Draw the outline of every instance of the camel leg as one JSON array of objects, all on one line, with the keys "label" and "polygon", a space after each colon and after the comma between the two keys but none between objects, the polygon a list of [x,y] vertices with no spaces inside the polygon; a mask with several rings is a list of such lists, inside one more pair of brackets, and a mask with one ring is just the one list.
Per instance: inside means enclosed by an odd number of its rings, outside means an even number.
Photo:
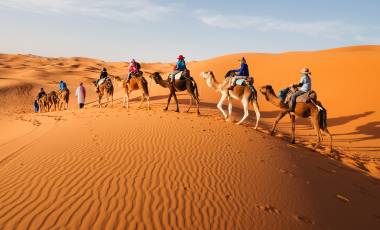
[{"label": "camel leg", "polygon": [[270,135],[273,135],[275,131],[275,129],[279,121],[285,116],[287,112],[286,111],[282,111],[277,117],[273,125],[271,130]]},{"label": "camel leg", "polygon": [[189,104],[188,108],[186,112],[188,113],[190,110],[192,106],[193,100],[193,96],[194,95],[190,94]]},{"label": "camel leg", "polygon": [[129,95],[127,92],[124,96],[124,103],[126,103],[126,108],[129,109]]},{"label": "camel leg", "polygon": [[140,103],[138,107],[138,109],[140,109],[144,101],[145,95],[144,97],[144,93],[143,95],[142,93]]},{"label": "camel leg", "polygon": [[316,133],[316,143],[314,147],[314,151],[315,150],[320,146],[321,140],[321,135],[319,123],[317,119],[318,119],[317,117],[313,118],[313,116],[311,120],[313,126]]},{"label": "camel leg", "polygon": [[233,108],[231,99],[228,95],[227,100],[228,98],[228,119],[231,118],[232,112],[232,108]]},{"label": "camel leg", "polygon": [[259,128],[258,127],[259,122],[261,114],[260,113],[258,103],[256,99],[254,99],[252,103],[253,105],[256,116],[256,124],[254,128],[255,129]]},{"label": "camel leg", "polygon": [[197,114],[200,115],[199,107],[199,103],[200,103],[199,99],[195,94],[195,93],[192,94],[193,100],[195,100],[197,107]]},{"label": "camel leg", "polygon": [[146,99],[148,107],[148,111],[149,110],[151,109],[150,104],[150,99],[148,95],[146,95]]},{"label": "camel leg", "polygon": [[169,95],[167,105],[165,109],[164,107],[164,111],[167,111],[168,109],[168,107],[170,103],[172,95],[172,91]]},{"label": "camel leg", "polygon": [[222,113],[225,119],[229,118],[228,117],[224,110],[223,109],[222,105],[224,101],[227,97],[227,94],[226,93],[222,93],[222,95],[217,105],[217,107]]},{"label": "camel leg", "polygon": [[327,128],[323,129],[322,128],[322,132],[328,136],[329,140],[329,142],[328,153],[332,153],[332,136]]},{"label": "camel leg", "polygon": [[237,124],[239,125],[247,118],[249,114],[248,109],[249,101],[247,100],[246,100],[242,101],[242,102],[244,110],[244,114],[242,118]]},{"label": "camel leg", "polygon": [[295,115],[290,115],[292,126],[292,132],[291,143],[293,143],[294,145],[295,141]]},{"label": "camel leg", "polygon": [[176,107],[176,112],[179,112],[179,105],[177,97],[175,91],[173,94],[174,99],[175,99],[176,105],[177,109]]}]

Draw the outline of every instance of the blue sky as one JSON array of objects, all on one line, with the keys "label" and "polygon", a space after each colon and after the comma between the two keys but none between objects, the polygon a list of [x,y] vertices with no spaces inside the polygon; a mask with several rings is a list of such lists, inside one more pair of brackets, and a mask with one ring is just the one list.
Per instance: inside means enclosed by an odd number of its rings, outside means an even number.
[{"label": "blue sky", "polygon": [[0,0],[0,19],[2,23],[2,32],[0,36],[0,53],[30,53],[38,55],[59,57],[64,56],[83,56],[115,61],[126,61],[133,57],[145,61],[173,61],[181,53],[191,60],[198,60],[231,53],[246,52],[281,52],[297,50],[316,50],[351,45],[380,44],[380,1],[372,0],[355,1],[351,0],[341,0],[329,1],[325,0],[309,1],[282,0],[272,1],[224,1],[178,0],[70,0]]}]

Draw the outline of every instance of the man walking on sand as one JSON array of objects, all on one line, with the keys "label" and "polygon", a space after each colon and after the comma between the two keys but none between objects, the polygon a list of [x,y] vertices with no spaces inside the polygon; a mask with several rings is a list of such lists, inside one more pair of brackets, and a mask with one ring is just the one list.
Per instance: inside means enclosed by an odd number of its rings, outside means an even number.
[{"label": "man walking on sand", "polygon": [[79,108],[82,109],[84,107],[86,95],[86,91],[84,85],[83,87],[83,82],[81,82],[79,86],[76,90],[76,94],[75,94],[78,99]]}]

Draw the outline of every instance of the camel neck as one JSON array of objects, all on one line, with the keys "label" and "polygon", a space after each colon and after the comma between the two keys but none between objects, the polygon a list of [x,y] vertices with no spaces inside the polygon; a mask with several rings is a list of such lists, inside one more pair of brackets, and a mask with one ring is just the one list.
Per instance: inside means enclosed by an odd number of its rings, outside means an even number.
[{"label": "camel neck", "polygon": [[215,90],[219,92],[220,90],[221,92],[221,88],[222,84],[218,82],[217,82],[215,78],[210,78],[208,81],[208,85]]},{"label": "camel neck", "polygon": [[281,101],[277,96],[272,93],[268,93],[268,97],[267,98],[269,102],[270,102],[277,107],[281,107]]},{"label": "camel neck", "polygon": [[160,78],[158,82],[159,85],[165,88],[168,88],[169,86],[169,85],[168,81],[164,80],[161,78]]}]

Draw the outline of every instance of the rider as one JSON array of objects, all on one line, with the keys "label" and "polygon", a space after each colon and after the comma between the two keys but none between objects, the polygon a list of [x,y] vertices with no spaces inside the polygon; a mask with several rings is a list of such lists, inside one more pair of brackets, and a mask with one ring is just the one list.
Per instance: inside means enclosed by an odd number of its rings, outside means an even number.
[{"label": "rider", "polygon": [[37,96],[37,100],[41,99],[42,97],[47,95],[43,88],[41,88],[40,91]]},{"label": "rider", "polygon": [[174,82],[175,75],[182,71],[183,71],[187,70],[186,63],[184,59],[186,58],[182,55],[179,55],[177,59],[177,62],[173,72],[170,75],[170,82]]},{"label": "rider", "polygon": [[311,73],[309,69],[307,68],[303,68],[301,71],[301,76],[300,83],[292,85],[292,87],[301,87],[300,89],[291,96],[289,108],[288,112],[294,112],[296,104],[296,98],[301,95],[311,90],[311,79],[310,77]]},{"label": "rider", "polygon": [[235,79],[234,77],[233,82],[229,89],[229,90],[233,90],[233,89],[236,85],[236,80],[241,79],[247,80],[247,79],[249,76],[249,69],[245,58],[243,57],[239,60],[241,64],[241,65],[240,69],[236,69],[231,71],[237,73]]},{"label": "rider", "polygon": [[132,75],[136,75],[140,72],[140,68],[141,66],[137,61],[136,63],[135,59],[132,59],[128,68],[128,73],[129,71],[128,76],[127,83],[129,83],[129,82],[132,77]]},{"label": "rider", "polygon": [[62,80],[61,80],[59,85],[60,91],[66,90],[67,88],[67,84]]},{"label": "rider", "polygon": [[100,74],[100,76],[98,80],[96,81],[97,91],[99,90],[99,81],[103,80],[101,79],[106,79],[108,77],[108,73],[106,68],[103,68]]}]

